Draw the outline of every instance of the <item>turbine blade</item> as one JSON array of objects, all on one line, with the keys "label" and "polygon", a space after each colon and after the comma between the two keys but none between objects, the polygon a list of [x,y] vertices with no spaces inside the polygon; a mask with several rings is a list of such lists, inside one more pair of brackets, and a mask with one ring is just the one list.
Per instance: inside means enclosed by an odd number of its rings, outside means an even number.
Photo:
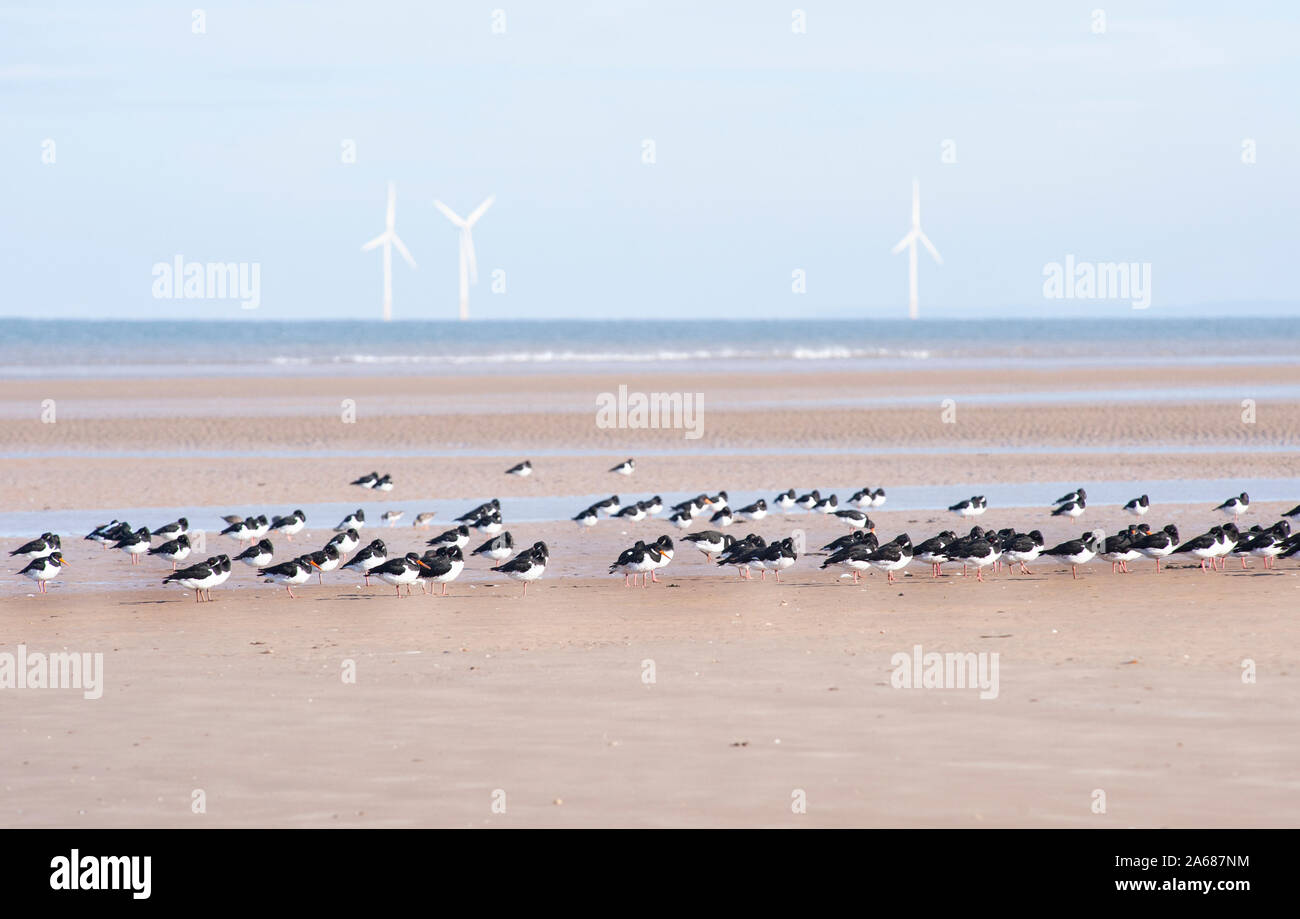
[{"label": "turbine blade", "polygon": [[923,232],[918,230],[917,233],[919,239],[929,252],[937,263],[942,264],[943,260],[937,250]]},{"label": "turbine blade", "polygon": [[489,195],[464,221],[471,226],[481,218],[494,202],[494,195]]},{"label": "turbine blade", "polygon": [[369,251],[384,243],[390,234],[386,231],[365,244],[361,248],[362,251]]},{"label": "turbine blade", "polygon": [[462,229],[466,226],[466,222],[458,215],[439,200],[434,200],[434,206],[451,222]]},{"label": "turbine blade", "polygon": [[416,263],[400,239],[394,234],[391,238],[394,245],[409,265],[413,268],[417,267]]},{"label": "turbine blade", "polygon": [[907,233],[891,250],[891,254],[897,254],[901,252],[910,244],[914,241],[918,232],[914,230]]}]

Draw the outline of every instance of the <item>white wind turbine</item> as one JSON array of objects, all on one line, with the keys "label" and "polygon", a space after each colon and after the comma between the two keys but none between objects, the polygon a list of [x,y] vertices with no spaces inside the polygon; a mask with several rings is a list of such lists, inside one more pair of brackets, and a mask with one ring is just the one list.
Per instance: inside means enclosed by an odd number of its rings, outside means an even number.
[{"label": "white wind turbine", "polygon": [[483,215],[493,203],[495,195],[490,195],[479,206],[463,219],[438,199],[434,201],[435,207],[451,222],[460,229],[459,240],[459,318],[463,321],[468,319],[469,284],[477,284],[477,266],[471,231],[473,226]]},{"label": "white wind turbine", "polygon": [[942,258],[928,238],[920,228],[919,180],[913,179],[912,226],[910,231],[901,239],[891,251],[895,255],[905,248],[909,248],[909,318],[918,319],[918,283],[917,260],[917,241],[921,242],[926,248],[938,264],[942,264]]},{"label": "white wind turbine", "polygon": [[411,255],[395,232],[395,185],[391,180],[388,185],[386,220],[385,231],[361,247],[363,251],[369,251],[383,244],[384,291],[383,300],[383,321],[391,321],[392,291],[392,264],[391,253],[394,245],[412,268],[417,267]]}]

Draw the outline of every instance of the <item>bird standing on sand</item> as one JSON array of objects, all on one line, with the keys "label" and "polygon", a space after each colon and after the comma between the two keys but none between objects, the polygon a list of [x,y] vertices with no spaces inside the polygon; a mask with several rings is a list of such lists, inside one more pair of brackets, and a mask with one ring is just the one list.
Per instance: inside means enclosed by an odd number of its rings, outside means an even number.
[{"label": "bird standing on sand", "polygon": [[1249,511],[1250,501],[1248,494],[1244,492],[1238,496],[1230,498],[1214,509],[1232,518],[1239,516]]},{"label": "bird standing on sand", "polygon": [[60,551],[54,550],[49,554],[34,558],[18,573],[38,583],[38,591],[42,594],[48,593],[47,582],[58,576],[66,562],[63,558]]},{"label": "bird standing on sand", "polygon": [[1068,516],[1072,518],[1076,518],[1084,513],[1086,506],[1085,498],[1080,497],[1059,504],[1055,509],[1051,511],[1051,516]]},{"label": "bird standing on sand", "polygon": [[188,534],[189,530],[187,517],[180,517],[175,521],[152,531],[152,536],[158,538],[166,540],[172,540],[182,535]]},{"label": "bird standing on sand", "polygon": [[172,571],[176,570],[178,562],[183,560],[191,554],[191,544],[187,535],[182,534],[176,538],[147,550],[147,555],[156,555],[172,562]]},{"label": "bird standing on sand", "polygon": [[341,567],[345,570],[351,569],[362,573],[366,583],[368,587],[371,570],[383,564],[388,560],[387,548],[381,539],[375,539],[369,545],[362,549],[346,564]]},{"label": "bird standing on sand", "polygon": [[298,599],[292,592],[292,585],[306,583],[309,579],[312,568],[318,567],[317,563],[308,557],[299,557],[278,565],[258,570],[258,574],[264,577],[265,582],[283,584],[286,588],[291,599]]},{"label": "bird standing on sand", "polygon": [[[240,561],[254,568],[263,568],[269,566],[273,559],[273,545],[269,540],[263,539],[238,554],[234,559]],[[330,545],[336,545],[332,540]]]},{"label": "bird standing on sand", "polygon": [[987,502],[983,496],[972,496],[971,498],[957,503],[949,507],[948,510],[964,517],[980,516],[987,510]]},{"label": "bird standing on sand", "polygon": [[[432,583],[442,583],[442,596],[447,596],[447,585],[461,574],[465,564],[462,552],[458,547],[452,546],[426,552],[422,560],[425,567],[418,572],[419,579],[430,581],[429,592],[432,596]],[[508,533],[502,535],[508,537]]]},{"label": "bird standing on sand", "polygon": [[402,557],[390,559],[379,565],[369,572],[395,587],[397,597],[402,597],[401,586],[405,585],[409,597],[411,584],[415,583],[422,569],[427,569],[428,565],[413,551]]},{"label": "bird standing on sand", "polygon": [[735,541],[734,537],[715,530],[706,530],[701,532],[687,535],[682,537],[684,541],[693,543],[700,552],[706,555],[706,560],[712,562],[712,556],[719,554],[731,546]]},{"label": "bird standing on sand", "polygon": [[365,526],[365,515],[363,509],[358,508],[355,512],[346,516],[334,529],[335,532],[345,532],[352,529],[359,530]]},{"label": "bird standing on sand", "polygon": [[1077,579],[1077,566],[1091,562],[1103,548],[1097,531],[1092,531],[1084,534],[1080,539],[1067,541],[1045,551],[1043,555],[1059,559],[1063,562],[1071,565],[1073,579]]},{"label": "bird standing on sand", "polygon": [[136,531],[124,537],[116,543],[113,547],[126,552],[130,556],[132,565],[139,564],[140,557],[149,550],[151,535],[147,528],[141,527]]},{"label": "bird standing on sand", "polygon": [[495,566],[491,570],[502,573],[511,578],[524,582],[524,597],[526,597],[528,584],[539,579],[544,575],[549,559],[549,551],[545,542],[538,541],[531,547],[520,553],[514,558],[500,566]]},{"label": "bird standing on sand", "polygon": [[305,513],[300,509],[296,509],[291,514],[283,516],[275,516],[271,522],[270,531],[277,531],[285,535],[288,540],[292,542],[292,536],[304,529],[306,520]]},{"label": "bird standing on sand", "polygon": [[1154,560],[1157,574],[1160,570],[1160,560],[1175,552],[1179,544],[1179,534],[1175,525],[1169,523],[1162,530],[1146,535],[1142,539],[1134,541],[1134,547],[1143,555]]},{"label": "bird standing on sand", "polygon": [[1124,505],[1124,510],[1135,516],[1143,516],[1148,512],[1150,505],[1148,495],[1144,494]]},{"label": "bird standing on sand", "polygon": [[529,460],[525,460],[507,470],[505,474],[521,477],[529,477],[532,473],[532,465]]},{"label": "bird standing on sand", "polygon": [[629,476],[633,474],[635,467],[635,461],[632,457],[609,469],[608,471],[622,475]]},{"label": "bird standing on sand", "polygon": [[[489,539],[472,551],[471,555],[480,555],[496,561],[504,560],[512,554],[514,547],[513,536],[507,531]],[[453,545],[449,548],[455,548],[460,551],[458,547]]]}]

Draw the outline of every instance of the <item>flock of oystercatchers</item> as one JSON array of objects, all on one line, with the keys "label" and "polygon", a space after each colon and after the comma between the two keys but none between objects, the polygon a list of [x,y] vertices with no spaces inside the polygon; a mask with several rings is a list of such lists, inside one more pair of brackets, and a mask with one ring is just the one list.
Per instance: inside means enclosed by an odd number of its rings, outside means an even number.
[{"label": "flock of oystercatchers", "polygon": [[[232,558],[223,553],[179,569],[194,549],[189,522],[184,516],[153,531],[116,520],[95,528],[85,539],[126,553],[134,566],[150,555],[172,563],[172,572],[162,580],[193,590],[196,602],[212,599],[210,591],[230,578],[234,561],[243,562],[267,583],[281,584],[293,598],[293,587],[340,568],[394,585],[398,597],[418,582],[425,593],[442,584],[441,596],[464,569],[471,530],[489,538],[468,554],[501,563],[489,568],[527,586],[544,575],[551,553],[541,540],[517,552],[511,532],[505,530],[499,499],[491,499],[456,518],[454,527],[428,540],[426,552],[391,556],[382,538],[363,545],[359,532],[366,524],[363,508],[346,515],[324,547],[273,565],[275,549],[267,536],[274,532],[289,541],[306,527],[306,514],[300,509],[280,517],[227,515],[221,534],[248,545]],[[1197,558],[1203,571],[1224,567],[1227,557],[1261,557],[1267,569],[1276,559],[1300,555],[1300,533],[1292,534],[1287,519],[1241,532],[1232,520],[1184,542],[1173,523],[1154,531],[1146,524],[1133,524],[1110,536],[1097,529],[1048,548],[1039,529],[1023,533],[1011,528],[994,531],[975,526],[964,537],[948,529],[915,545],[905,532],[882,544],[866,511],[886,503],[885,489],[862,488],[841,507],[835,493],[824,497],[816,490],[800,495],[793,488],[772,497],[772,507],[783,513],[798,509],[835,518],[849,527],[849,533],[808,554],[824,556],[821,569],[839,568],[857,584],[862,574],[873,569],[885,572],[888,582],[915,560],[931,565],[932,577],[940,577],[945,564],[962,564],[964,575],[973,567],[978,582],[989,565],[1030,574],[1027,564],[1044,557],[1069,565],[1076,580],[1079,567],[1099,558],[1112,563],[1112,572],[1127,572],[1129,561],[1151,558],[1159,572],[1161,560],[1182,553]],[[777,582],[804,549],[792,535],[769,543],[755,532],[738,539],[720,529],[708,529],[682,536],[718,567],[734,567],[743,580],[773,572]],[[770,514],[765,498],[733,510],[726,491],[699,494],[673,506],[667,521],[684,531],[702,516],[721,529],[738,521],[759,522]],[[668,534],[649,542],[640,539],[609,566],[609,573],[623,575],[625,587],[659,581],[655,573],[673,560],[675,548]],[[67,564],[58,534],[46,533],[9,553],[30,561],[19,573],[37,582],[41,594]],[[630,523],[657,517],[666,508],[661,496],[626,503],[614,495],[589,506],[571,519],[581,527],[594,527],[602,516]],[[1079,488],[1056,499],[1050,516],[1081,517],[1087,506],[1086,489]],[[980,516],[989,508],[985,496],[973,496],[948,507],[958,517]],[[1235,520],[1250,509],[1250,497],[1244,492],[1213,508]],[[388,492],[393,488],[392,476],[371,472],[350,484]],[[1145,494],[1124,505],[1124,510],[1140,518],[1151,509]],[[507,469],[507,474],[527,477],[533,470],[528,460]],[[629,459],[608,471],[627,476],[633,473],[636,461]],[[414,527],[429,528],[434,512],[417,514]],[[400,510],[383,514],[390,526],[403,516]],[[1300,518],[1300,504],[1281,516]]]}]

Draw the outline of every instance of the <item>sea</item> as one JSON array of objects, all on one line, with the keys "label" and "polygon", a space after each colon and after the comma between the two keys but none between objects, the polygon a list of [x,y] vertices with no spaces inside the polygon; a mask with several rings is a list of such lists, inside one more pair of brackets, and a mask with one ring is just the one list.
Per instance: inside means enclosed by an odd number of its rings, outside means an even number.
[{"label": "sea", "polygon": [[636,321],[617,320],[449,321],[149,321],[0,319],[0,379],[123,376],[400,375],[562,373],[611,370],[762,371],[877,369],[918,367],[1109,366],[1128,364],[1300,364],[1300,317],[1035,319],[893,320],[871,319]]}]

